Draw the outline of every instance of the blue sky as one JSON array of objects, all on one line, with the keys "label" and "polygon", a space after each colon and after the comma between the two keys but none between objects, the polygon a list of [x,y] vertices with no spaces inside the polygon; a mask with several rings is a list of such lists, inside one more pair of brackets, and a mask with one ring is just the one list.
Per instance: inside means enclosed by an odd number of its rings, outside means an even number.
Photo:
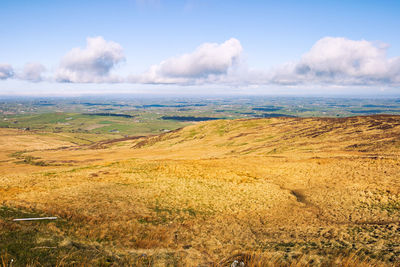
[{"label": "blue sky", "polygon": [[[365,94],[399,93],[400,80],[400,1],[306,1],[241,1],[207,0],[167,1],[160,0],[92,1],[54,1],[38,0],[34,1],[2,0],[0,4],[0,94],[48,94],[117,92],[162,93],[209,93],[314,94]],[[76,47],[81,51],[71,52]]]}]

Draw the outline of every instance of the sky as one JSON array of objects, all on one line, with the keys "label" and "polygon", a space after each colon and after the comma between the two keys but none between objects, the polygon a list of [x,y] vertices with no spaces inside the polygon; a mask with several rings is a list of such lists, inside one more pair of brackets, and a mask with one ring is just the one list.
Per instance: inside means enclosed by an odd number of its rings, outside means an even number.
[{"label": "sky", "polygon": [[67,95],[117,93],[164,94],[252,94],[293,95],[400,95],[400,1],[376,0],[323,0],[242,1],[236,0],[112,0],[61,1],[39,0],[0,0],[0,95]]}]

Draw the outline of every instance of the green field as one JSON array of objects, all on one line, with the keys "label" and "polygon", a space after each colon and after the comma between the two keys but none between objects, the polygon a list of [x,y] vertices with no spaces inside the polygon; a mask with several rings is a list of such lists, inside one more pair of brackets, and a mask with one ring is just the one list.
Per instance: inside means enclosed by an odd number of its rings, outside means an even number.
[{"label": "green field", "polygon": [[102,97],[60,98],[0,98],[0,127],[7,128],[14,128],[38,132],[46,134],[65,134],[66,140],[81,144],[107,139],[141,135],[157,134],[177,129],[202,120],[217,119],[230,119],[274,117],[342,117],[375,114],[400,114],[400,99],[337,98],[299,97],[254,97],[250,96],[236,97],[195,97],[189,98],[167,97],[163,98],[137,97],[130,96],[124,97],[114,96],[110,97]]}]

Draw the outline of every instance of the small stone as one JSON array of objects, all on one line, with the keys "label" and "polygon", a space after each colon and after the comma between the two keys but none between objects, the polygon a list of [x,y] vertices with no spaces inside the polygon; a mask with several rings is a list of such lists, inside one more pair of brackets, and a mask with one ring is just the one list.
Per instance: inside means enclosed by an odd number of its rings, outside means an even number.
[{"label": "small stone", "polygon": [[231,267],[244,267],[245,265],[243,261],[240,262],[240,264],[238,260],[235,260],[231,265]]}]

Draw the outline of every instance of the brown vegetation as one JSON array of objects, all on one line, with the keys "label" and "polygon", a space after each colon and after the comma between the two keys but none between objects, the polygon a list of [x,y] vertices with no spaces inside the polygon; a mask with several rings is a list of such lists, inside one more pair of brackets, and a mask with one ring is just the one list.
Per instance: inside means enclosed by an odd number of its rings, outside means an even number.
[{"label": "brown vegetation", "polygon": [[[249,266],[281,265],[304,266],[308,264],[337,266],[394,265],[400,263],[400,116],[366,116],[338,119],[316,118],[279,118],[227,121],[223,120],[204,122],[157,136],[121,139],[90,146],[78,146],[35,134],[1,130],[0,147],[4,150],[0,163],[0,200],[4,206],[61,217],[71,225],[68,229],[52,226],[57,235],[67,237],[75,242],[88,245],[99,244],[111,254],[132,258],[132,262],[156,265],[176,264],[181,265],[230,265],[234,260],[243,261]],[[20,161],[18,151],[24,151],[23,156],[32,158],[34,162],[45,162],[42,166]]]}]

